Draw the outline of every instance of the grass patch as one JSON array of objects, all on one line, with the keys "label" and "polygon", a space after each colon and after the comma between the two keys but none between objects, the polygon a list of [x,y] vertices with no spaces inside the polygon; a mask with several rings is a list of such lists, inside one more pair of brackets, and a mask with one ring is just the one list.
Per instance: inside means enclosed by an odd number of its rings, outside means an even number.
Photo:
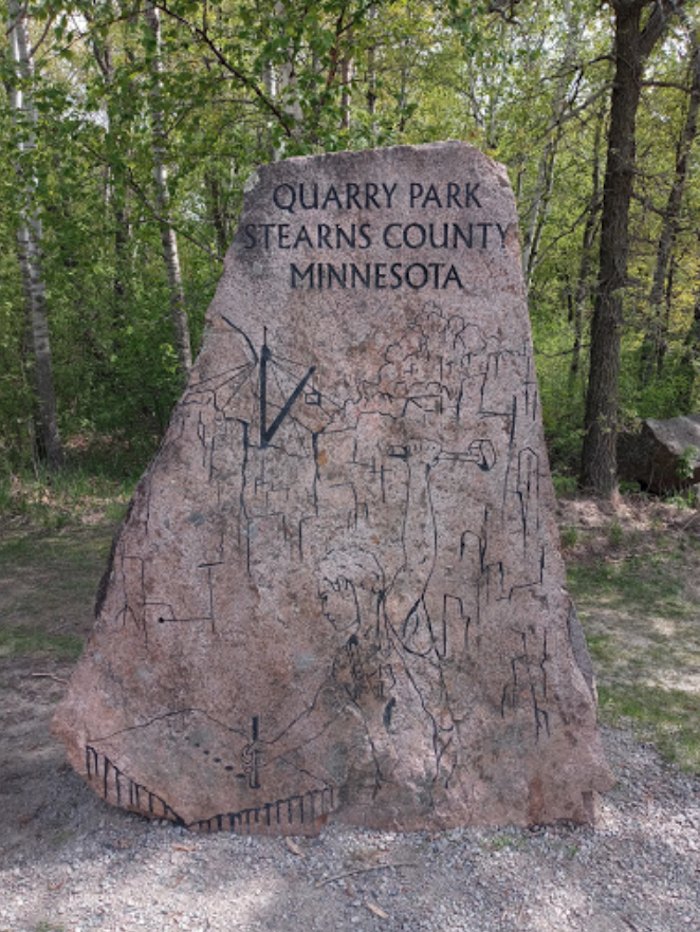
[{"label": "grass patch", "polygon": [[611,546],[612,547],[616,548],[621,546],[624,540],[624,532],[618,521],[613,521],[608,528],[608,539]]},{"label": "grass patch", "polygon": [[611,635],[597,633],[588,635],[587,640],[589,651],[593,660],[599,662],[610,661],[612,658],[612,652],[614,649],[614,641]]},{"label": "grass patch", "polygon": [[653,742],[662,755],[667,759],[692,772],[700,772],[700,696],[686,691],[641,685],[618,685],[608,686],[600,684],[599,689],[600,712],[602,719],[613,725],[630,724],[640,738]]},{"label": "grass patch", "polygon": [[[64,631],[74,636],[88,631],[92,622],[95,593],[106,566],[113,527],[102,525],[86,527],[80,525],[58,531],[42,531],[34,527],[16,529],[0,538],[0,630],[4,631],[5,654],[28,653],[48,647],[66,657],[76,656],[76,644],[61,639]],[[26,637],[17,638],[20,630],[26,631]],[[46,641],[37,638],[39,632],[46,636]]]},{"label": "grass patch", "polygon": [[111,522],[121,520],[137,479],[133,476],[125,478],[102,474],[90,474],[79,466],[67,466],[57,473],[17,474],[0,474],[0,522],[30,525],[43,530],[53,531],[82,523],[87,519]]},{"label": "grass patch", "polygon": [[574,476],[561,474],[554,472],[552,478],[555,492],[558,497],[568,497],[575,495],[578,489],[578,479]]},{"label": "grass patch", "polygon": [[601,559],[593,563],[583,563],[570,566],[568,574],[569,587],[575,600],[582,605],[601,604],[614,608],[634,608],[648,614],[654,613],[670,617],[685,617],[694,610],[685,597],[684,586],[679,557],[675,554],[661,556],[636,555],[612,562]]},{"label": "grass patch", "polygon": [[695,585],[700,553],[698,541],[689,535],[654,532],[653,546],[631,531],[613,523],[604,530],[608,546],[604,554],[568,565],[569,588],[579,608],[598,682],[600,719],[606,723],[631,727],[640,739],[653,743],[666,759],[691,772],[700,772],[700,692],[698,688],[697,666],[700,655],[700,603]]},{"label": "grass patch", "polygon": [[52,634],[40,629],[21,626],[0,629],[0,657],[18,657],[48,653],[60,660],[75,661],[82,653],[83,639],[71,634]]},{"label": "grass patch", "polygon": [[579,536],[576,527],[569,526],[561,529],[560,535],[562,546],[567,549],[572,548],[576,545]]},{"label": "grass patch", "polygon": [[0,538],[0,567],[13,563],[18,564],[31,564],[49,569],[56,569],[59,563],[62,567],[67,564],[80,567],[87,561],[104,560],[109,552],[109,529],[99,528],[75,528],[68,532],[49,534],[35,530],[25,531]]}]

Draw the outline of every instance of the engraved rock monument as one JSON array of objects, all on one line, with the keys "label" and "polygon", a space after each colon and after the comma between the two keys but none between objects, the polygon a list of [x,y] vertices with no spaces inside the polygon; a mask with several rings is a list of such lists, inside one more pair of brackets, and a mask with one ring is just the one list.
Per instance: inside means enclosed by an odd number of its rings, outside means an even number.
[{"label": "engraved rock monument", "polygon": [[294,159],[261,168],[249,186],[241,222],[207,319],[204,343],[160,450],[136,491],[99,595],[95,628],[54,721],[74,767],[111,804],[204,831],[314,833],[330,817],[365,826],[407,830],[465,825],[593,820],[595,794],[611,785],[596,726],[595,689],[585,643],[568,594],[553,519],[553,495],[543,436],[512,194],[503,168],[465,144],[449,143]]}]

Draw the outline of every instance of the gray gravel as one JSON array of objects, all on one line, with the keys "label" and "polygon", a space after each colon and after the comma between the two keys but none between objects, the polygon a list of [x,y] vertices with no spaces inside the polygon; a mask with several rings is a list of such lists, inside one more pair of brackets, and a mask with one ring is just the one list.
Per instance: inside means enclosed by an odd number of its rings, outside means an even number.
[{"label": "gray gravel", "polygon": [[154,824],[106,807],[63,765],[54,767],[51,799],[32,819],[24,837],[10,846],[0,833],[0,930],[43,932],[101,930],[245,930],[249,932],[312,932],[316,930],[441,930],[535,930],[605,932],[700,930],[700,782],[662,763],[652,748],[638,744],[626,731],[605,730],[606,748],[619,782],[603,801],[597,831],[567,826],[531,830],[455,830],[434,835],[369,832],[333,825],[315,839],[259,839],[227,835],[197,836],[166,824]]}]

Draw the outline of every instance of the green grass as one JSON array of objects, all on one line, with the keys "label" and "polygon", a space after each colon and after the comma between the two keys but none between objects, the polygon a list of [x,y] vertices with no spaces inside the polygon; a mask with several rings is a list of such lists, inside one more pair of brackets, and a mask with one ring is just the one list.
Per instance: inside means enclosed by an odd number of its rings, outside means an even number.
[{"label": "green grass", "polygon": [[108,521],[116,521],[122,517],[139,474],[126,475],[114,475],[103,470],[91,473],[82,465],[72,464],[55,473],[50,474],[40,470],[36,474],[0,472],[0,525],[11,523],[25,523],[44,530],[57,530],[80,523],[87,513],[96,513]]},{"label": "green grass", "polygon": [[642,739],[653,743],[664,757],[687,770],[700,773],[700,695],[692,689],[700,653],[700,604],[685,583],[697,574],[699,544],[691,538],[655,536],[655,548],[644,552],[634,552],[640,542],[612,526],[608,531],[609,557],[569,564],[569,587],[580,612],[598,681],[600,719],[606,724],[630,726]]},{"label": "green grass", "polygon": [[601,716],[607,723],[631,725],[640,737],[653,742],[663,756],[688,771],[700,773],[700,696],[686,691],[638,684],[608,686],[599,684],[599,704]]},{"label": "green grass", "polygon": [[82,653],[83,639],[73,634],[53,634],[37,628],[29,628],[22,626],[0,627],[0,657],[19,657],[34,656],[40,654],[50,654],[60,660],[75,661]]},{"label": "green grass", "polygon": [[608,539],[611,546],[616,548],[621,546],[624,540],[624,532],[618,521],[613,521],[608,528]]},{"label": "green grass", "polygon": [[575,600],[583,606],[589,604],[604,604],[610,607],[638,608],[646,614],[656,613],[671,617],[684,617],[698,608],[690,605],[685,597],[680,562],[678,554],[658,556],[660,555],[635,555],[612,562],[601,560],[591,563],[571,564],[568,574],[569,588]]},{"label": "green grass", "polygon": [[595,661],[603,662],[610,659],[610,653],[614,643],[613,639],[610,635],[604,634],[590,634],[587,638],[588,647],[592,658]]},{"label": "green grass", "polygon": [[68,564],[73,568],[82,566],[87,561],[106,558],[110,547],[105,538],[105,531],[103,527],[97,528],[75,528],[70,531],[52,534],[34,530],[26,530],[0,539],[0,567],[11,564],[35,564],[40,568],[53,569]]},{"label": "green grass", "polygon": [[579,536],[576,528],[570,526],[561,529],[560,533],[561,543],[564,548],[572,548],[576,545]]},{"label": "green grass", "polygon": [[514,832],[511,828],[506,828],[485,841],[484,845],[487,850],[493,852],[500,852],[506,850],[519,850],[526,846],[527,840],[520,832]]},{"label": "green grass", "polygon": [[79,657],[84,635],[91,627],[96,589],[105,569],[114,525],[78,526],[49,530],[23,524],[0,536],[0,657],[14,657],[47,654],[61,660],[70,661]]},{"label": "green grass", "polygon": [[[0,629],[9,633],[21,628],[29,631],[44,631],[49,637],[59,624],[62,630],[77,632],[86,630],[91,623],[96,589],[105,568],[110,542],[110,530],[101,528],[99,534],[94,528],[86,539],[76,541],[67,533],[58,540],[43,541],[34,536],[5,541],[0,546]],[[54,646],[66,646],[59,640]]]},{"label": "green grass", "polygon": [[557,496],[562,497],[571,497],[575,495],[578,489],[578,481],[575,476],[559,474],[555,472],[552,477],[553,483]]}]

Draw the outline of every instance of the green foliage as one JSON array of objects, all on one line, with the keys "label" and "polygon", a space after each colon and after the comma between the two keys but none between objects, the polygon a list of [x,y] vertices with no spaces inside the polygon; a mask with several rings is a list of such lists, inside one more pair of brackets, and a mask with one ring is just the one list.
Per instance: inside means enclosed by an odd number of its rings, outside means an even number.
[{"label": "green foliage", "polygon": [[575,546],[578,540],[578,532],[576,528],[570,526],[562,529],[560,534],[562,546],[567,549]]},{"label": "green foliage", "polygon": [[670,504],[680,508],[695,509],[698,505],[698,496],[697,491],[692,487],[674,492],[665,497],[665,501]]},{"label": "green foliage", "polygon": [[624,533],[622,527],[616,520],[610,523],[608,530],[608,539],[610,544],[613,548],[617,548],[622,544],[624,537]]},{"label": "green foliage", "polygon": [[[110,446],[91,446],[87,441],[83,450],[70,450],[67,465],[60,472],[50,473],[42,468],[33,473],[0,472],[0,521],[11,519],[25,521],[52,531],[81,522],[86,512],[100,512],[106,506],[106,520],[115,521],[119,519],[136,482],[152,453],[148,448],[124,449],[115,444]],[[0,557],[7,545],[0,544]]]},{"label": "green foliage", "polygon": [[562,475],[555,472],[552,477],[555,491],[558,497],[565,497],[574,495],[577,490],[577,481],[575,477],[570,475]]},{"label": "green foliage", "polygon": [[[569,584],[575,600],[580,598],[584,601],[596,597],[599,603],[613,608],[630,607],[647,612],[655,612],[666,617],[686,618],[695,609],[685,600],[683,580],[673,573],[673,560],[664,555],[634,555],[615,562],[599,561],[571,566],[569,572]],[[623,539],[623,534],[619,524],[612,523],[607,531],[613,547],[619,547]]]},{"label": "green foliage", "polygon": [[669,760],[692,772],[700,773],[700,733],[697,724],[700,719],[700,698],[688,691],[636,684],[634,687],[621,685],[603,686],[599,688],[599,703],[602,716],[611,723],[632,725],[640,737],[653,741],[659,751]]},{"label": "green foliage", "polygon": [[693,478],[695,469],[695,464],[700,458],[700,451],[697,447],[690,445],[684,449],[678,461],[677,472],[679,480],[688,480]]},{"label": "green foliage", "polygon": [[[311,5],[300,0],[214,0],[208,4],[175,0],[161,9],[163,74],[156,75],[154,38],[137,4],[123,17],[119,4],[41,0],[30,7],[32,39],[37,43],[34,95],[39,114],[36,146],[20,155],[16,146],[28,127],[14,124],[7,96],[0,99],[0,473],[32,469],[37,459],[33,427],[35,407],[15,239],[19,206],[16,168],[36,178],[37,203],[44,229],[43,255],[62,436],[153,449],[182,386],[178,377],[153,180],[153,132],[148,96],[157,91],[164,118],[170,186],[169,216],[178,234],[189,322],[195,349],[242,203],[244,182],[258,162],[289,155],[452,138],[468,139],[507,165],[516,192],[528,262],[531,308],[546,434],[556,472],[567,480],[578,473],[586,382],[587,331],[595,292],[597,225],[583,248],[588,217],[596,218],[595,188],[604,170],[605,119],[610,95],[610,16],[589,0],[513,6],[513,15],[488,3],[327,0]],[[699,267],[694,219],[700,207],[697,161],[693,159],[674,245],[672,278],[667,284],[664,363],[647,380],[639,377],[643,338],[655,319],[648,300],[658,238],[687,105],[689,31],[677,22],[653,57],[640,120],[630,268],[622,358],[622,411],[625,422],[680,413],[699,396],[698,347],[691,336]]]},{"label": "green foliage", "polygon": [[606,634],[594,634],[587,636],[587,645],[591,656],[594,661],[600,663],[610,660],[613,641],[610,635]]}]

